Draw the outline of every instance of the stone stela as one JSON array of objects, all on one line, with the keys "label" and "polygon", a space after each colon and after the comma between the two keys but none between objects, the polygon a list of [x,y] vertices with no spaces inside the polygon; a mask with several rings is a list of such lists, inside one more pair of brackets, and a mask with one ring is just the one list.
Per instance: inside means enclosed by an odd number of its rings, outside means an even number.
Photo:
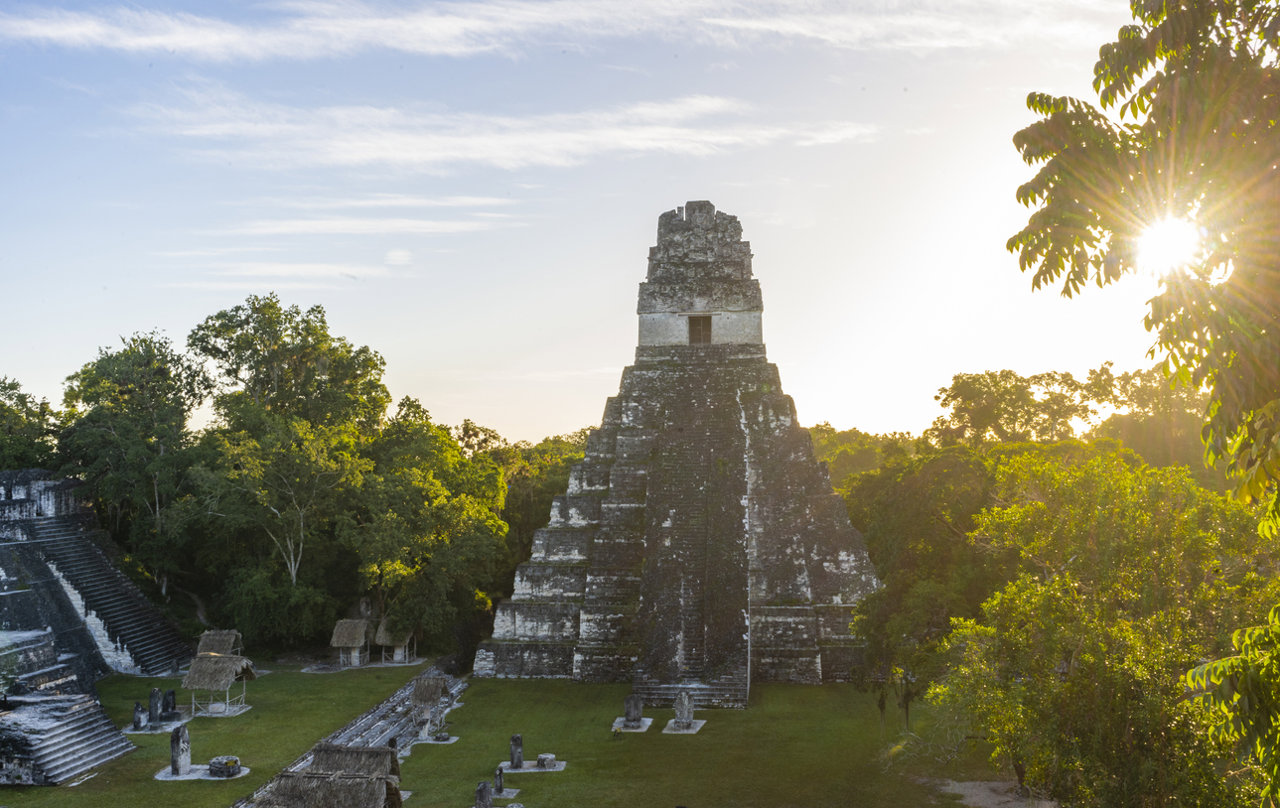
[{"label": "stone stela", "polygon": [[628,682],[649,706],[671,705],[679,692],[691,688],[698,706],[746,706],[751,680],[808,683],[847,680],[859,653],[848,627],[850,607],[879,585],[864,547],[812,446],[764,351],[761,286],[752,274],[751,251],[737,219],[700,200],[661,215],[638,300],[638,345],[633,365],[623,370],[619,393],[607,401],[601,425],[590,433],[584,459],[572,469],[567,490],[554,500],[549,525],[536,533],[530,559],[518,568],[512,597],[497,606],[493,638],[481,645],[475,660],[475,675],[508,678],[570,678],[583,681]]},{"label": "stone stela", "polygon": [[[522,735],[515,734],[511,736],[509,751],[509,759],[500,763],[498,767],[498,772],[508,774],[526,772],[546,772],[561,771],[565,769],[566,765],[565,761],[557,760],[555,754],[545,753],[539,753],[533,763],[525,761]],[[497,778],[494,783],[501,785],[501,778]]]},{"label": "stone stela", "polygon": [[647,730],[652,722],[652,718],[643,717],[644,697],[633,692],[624,699],[624,715],[614,720],[612,728],[616,732],[643,732]]},{"label": "stone stela", "polygon": [[663,730],[663,734],[695,734],[706,724],[706,720],[695,720],[693,716],[695,703],[693,695],[689,690],[682,690],[676,696],[674,702],[674,710],[675,716]]},{"label": "stone stela", "polygon": [[183,776],[189,774],[191,770],[191,747],[189,731],[186,725],[182,723],[172,731],[170,740],[171,748],[171,762],[170,771],[173,776]]}]

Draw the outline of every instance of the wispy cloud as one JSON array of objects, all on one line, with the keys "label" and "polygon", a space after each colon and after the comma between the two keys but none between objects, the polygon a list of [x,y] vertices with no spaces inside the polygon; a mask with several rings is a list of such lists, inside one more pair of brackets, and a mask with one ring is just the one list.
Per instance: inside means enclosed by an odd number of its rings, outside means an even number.
[{"label": "wispy cloud", "polygon": [[374,235],[407,234],[429,235],[474,232],[494,229],[499,224],[491,220],[459,221],[400,218],[327,217],[304,219],[269,219],[253,221],[230,228],[226,232],[241,235]]},{"label": "wispy cloud", "polygon": [[329,279],[343,277],[353,279],[376,277],[385,277],[395,274],[384,266],[329,263],[259,262],[246,263],[230,264],[214,268],[214,274],[226,277],[282,278],[305,279]]},{"label": "wispy cloud", "polygon": [[359,197],[343,198],[271,198],[252,202],[252,204],[268,204],[278,207],[308,210],[346,210],[369,209],[425,208],[460,208],[501,207],[513,204],[514,200],[498,197],[461,196],[439,197],[428,197],[400,194],[378,193]]},{"label": "wispy cloud", "polygon": [[[259,102],[218,87],[204,86],[186,91],[177,105],[149,105],[136,111],[163,133],[187,137],[195,153],[220,161],[248,162],[277,167],[374,167],[441,172],[463,163],[508,169],[574,165],[602,155],[632,156],[655,153],[703,156],[726,150],[780,143],[813,144],[871,139],[877,133],[873,126],[846,121],[782,124],[753,122],[751,106],[730,98],[700,95],[571,113],[554,113],[520,117],[466,113],[419,112],[391,107],[326,107],[311,109]],[[391,197],[362,201],[368,207],[413,206],[420,199]],[[462,197],[460,207],[490,205],[493,200]]]},{"label": "wispy cloud", "polygon": [[196,60],[216,62],[333,58],[377,49],[456,58],[490,53],[515,54],[543,44],[573,42],[577,48],[600,40],[640,36],[711,42],[730,48],[772,42],[818,41],[837,48],[934,50],[1010,44],[1029,33],[1052,31],[1054,40],[1084,35],[1092,42],[1115,31],[1096,27],[1099,0],[912,0],[850,3],[845,0],[749,0],[728,7],[718,0],[479,0],[475,2],[423,2],[395,11],[366,2],[309,0],[276,5],[276,15],[247,24],[210,16],[123,6],[92,12],[42,8],[0,14],[0,39],[80,49],[104,49],[135,53],[170,53]]},{"label": "wispy cloud", "polygon": [[211,290],[253,290],[269,287],[273,289],[306,290],[339,288],[349,282],[403,276],[405,270],[395,270],[385,266],[364,264],[253,261],[213,263],[192,277],[167,283],[166,287]]}]

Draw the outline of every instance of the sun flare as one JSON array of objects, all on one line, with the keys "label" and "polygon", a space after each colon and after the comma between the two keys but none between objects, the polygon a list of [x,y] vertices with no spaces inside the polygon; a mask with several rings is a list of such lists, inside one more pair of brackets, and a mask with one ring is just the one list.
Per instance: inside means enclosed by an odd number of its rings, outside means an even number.
[{"label": "sun flare", "polygon": [[1139,268],[1158,276],[1162,276],[1193,261],[1202,249],[1202,237],[1196,224],[1184,218],[1167,217],[1148,226],[1139,239],[1137,260]]}]

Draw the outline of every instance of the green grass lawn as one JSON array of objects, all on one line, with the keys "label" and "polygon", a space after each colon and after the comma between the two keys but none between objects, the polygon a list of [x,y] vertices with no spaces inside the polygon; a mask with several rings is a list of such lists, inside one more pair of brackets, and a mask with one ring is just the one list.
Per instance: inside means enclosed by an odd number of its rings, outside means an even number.
[{"label": "green grass lawn", "polygon": [[[568,762],[565,772],[507,775],[506,786],[522,789],[514,800],[528,806],[578,806],[633,808],[688,806],[692,808],[777,808],[840,805],[893,808],[956,804],[921,781],[923,777],[973,776],[974,760],[945,771],[927,771],[920,761],[885,771],[881,754],[885,747],[873,698],[846,686],[754,685],[748,710],[699,710],[694,716],[708,721],[697,735],[664,735],[660,730],[673,715],[672,709],[645,709],[655,720],[648,732],[612,736],[611,723],[621,712],[629,685],[590,685],[568,682],[475,680],[463,696],[464,705],[450,714],[452,732],[461,739],[451,746],[417,745],[402,765],[403,787],[414,792],[408,805],[461,807],[470,804],[477,782],[491,778],[498,763],[507,758],[511,734],[522,733],[527,761],[547,751]],[[993,776],[979,763],[978,776]]]},{"label": "green grass lawn", "polygon": [[[609,807],[778,808],[835,805],[894,808],[956,805],[924,782],[924,778],[992,778],[978,754],[945,768],[921,758],[885,769],[882,752],[892,738],[882,731],[873,698],[848,686],[754,685],[748,710],[699,710],[695,716],[708,722],[696,736],[661,734],[671,709],[645,709],[655,722],[648,732],[613,735],[610,724],[621,712],[628,685],[592,685],[569,682],[474,680],[462,696],[463,705],[450,713],[451,731],[461,739],[452,745],[417,744],[402,765],[402,789],[413,792],[408,806],[462,808],[472,803],[477,782],[491,778],[498,763],[507,759],[510,735],[522,733],[526,760],[548,751],[569,764],[564,772],[508,775],[507,786],[522,789],[515,800],[533,808]],[[153,779],[169,760],[168,735],[129,736],[140,748],[98,769],[96,775],[72,788],[0,787],[0,805],[79,808],[224,807],[250,792],[324,736],[389,695],[422,668],[373,668],[316,676],[278,665],[275,672],[249,684],[250,712],[230,719],[201,718],[191,722],[192,761],[200,764],[219,754],[237,754],[253,773],[231,782],[163,782]],[[113,676],[98,684],[107,713],[122,727],[131,719],[134,700],[144,701],[151,687],[176,688],[179,681]],[[897,718],[891,715],[887,734],[898,734]]]},{"label": "green grass lawn", "polygon": [[[78,808],[223,808],[246,796],[315,743],[387,697],[425,666],[368,668],[328,674],[304,674],[295,666],[271,665],[272,673],[248,683],[247,702],[253,709],[232,718],[197,718],[189,723],[193,763],[207,763],[212,756],[236,754],[251,771],[248,776],[229,781],[162,782],[153,776],[169,765],[169,735],[128,735],[138,749],[96,769],[96,775],[73,787],[0,787],[0,804],[13,807],[38,806]],[[98,682],[99,696],[109,716],[120,727],[130,724],[135,700],[146,704],[151,687],[177,689],[179,705],[190,704],[190,694],[180,688],[180,679],[146,678],[116,675]]]}]

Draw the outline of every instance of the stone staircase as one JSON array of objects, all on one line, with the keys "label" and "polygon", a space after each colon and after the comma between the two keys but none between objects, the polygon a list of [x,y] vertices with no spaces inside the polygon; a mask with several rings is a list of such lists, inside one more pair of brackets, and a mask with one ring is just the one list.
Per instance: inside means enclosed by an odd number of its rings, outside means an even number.
[{"label": "stone staircase", "polygon": [[692,681],[672,684],[655,682],[647,679],[642,671],[638,671],[631,692],[643,696],[645,705],[656,707],[671,707],[680,691],[689,691],[697,708],[746,708],[749,694],[749,679],[746,671],[738,671],[710,682]]},{"label": "stone staircase", "polygon": [[[20,697],[10,699],[13,706],[31,705],[27,709],[4,714],[0,724],[20,731],[29,743],[30,754],[38,780],[50,784],[60,784],[98,765],[121,756],[135,748],[118,730],[106,715],[101,706],[91,695],[76,695],[27,700]],[[21,712],[24,716],[11,720]],[[32,717],[32,707],[37,717]]]},{"label": "stone staircase", "polygon": [[100,548],[87,537],[84,520],[71,517],[45,517],[31,520],[31,537],[27,544],[72,585],[83,599],[86,608],[96,614],[104,623],[111,640],[124,645],[143,674],[159,675],[176,670],[192,657],[192,649],[125,575],[114,566]]},{"label": "stone staircase", "polygon": [[[412,697],[416,680],[425,677],[445,677],[450,680],[449,693],[454,706],[459,706],[457,701],[468,685],[465,681],[449,677],[433,666],[412,679],[386,699],[325,738],[320,742],[350,747],[391,746],[393,741],[401,759],[407,756],[411,747],[418,739],[418,729],[412,718]],[[256,804],[257,800],[270,791],[281,777],[277,775],[259,788],[252,794],[233,803],[232,808],[247,808]],[[282,769],[281,774],[302,772],[311,765],[314,751],[310,750]]]}]

